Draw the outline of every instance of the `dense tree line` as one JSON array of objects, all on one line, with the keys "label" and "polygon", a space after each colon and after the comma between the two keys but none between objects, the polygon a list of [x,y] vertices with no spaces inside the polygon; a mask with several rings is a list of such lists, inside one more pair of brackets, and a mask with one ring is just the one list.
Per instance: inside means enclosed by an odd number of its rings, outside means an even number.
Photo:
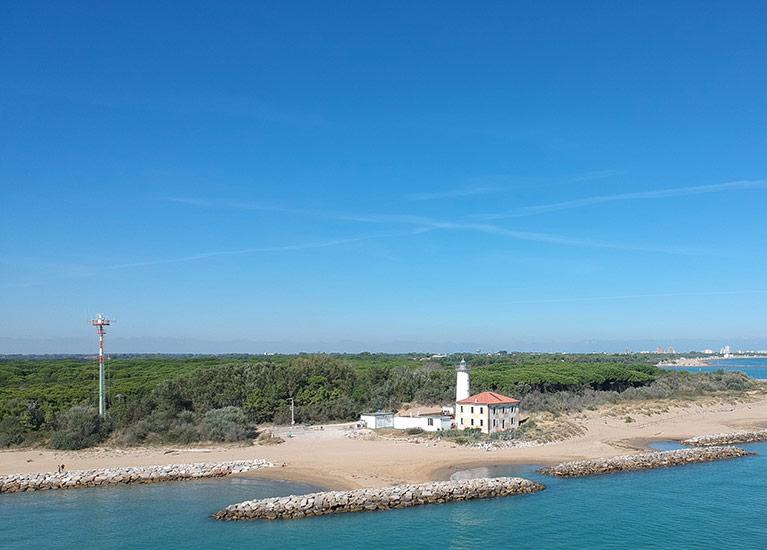
[{"label": "dense tree line", "polygon": [[[101,420],[95,412],[95,367],[92,360],[70,359],[0,360],[0,446],[49,442],[60,448],[77,448],[95,444],[110,435],[123,444],[162,442],[186,443],[200,440],[233,441],[253,436],[257,424],[290,422],[289,398],[294,400],[297,422],[314,422],[355,419],[363,410],[396,409],[404,403],[438,404],[451,402],[454,397],[455,363],[461,359],[457,356],[434,359],[413,355],[338,355],[174,357],[162,356],[116,358],[109,363],[110,381],[109,416]],[[569,391],[570,396],[593,392],[617,394],[652,385],[665,374],[647,362],[625,361],[625,356],[512,354],[497,356],[471,356],[473,390],[493,390],[527,399],[531,407],[552,402],[543,397]]]}]

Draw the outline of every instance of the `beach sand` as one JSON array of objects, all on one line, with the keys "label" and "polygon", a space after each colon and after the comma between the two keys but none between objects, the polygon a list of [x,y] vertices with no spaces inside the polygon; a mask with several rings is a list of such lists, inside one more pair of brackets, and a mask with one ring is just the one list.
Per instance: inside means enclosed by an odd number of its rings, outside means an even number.
[{"label": "beach sand", "polygon": [[[767,396],[750,395],[748,402],[731,403],[706,400],[684,402],[680,404],[639,402],[571,415],[562,418],[583,428],[582,435],[534,447],[490,449],[459,446],[446,442],[396,440],[380,438],[370,440],[346,437],[353,430],[352,423],[308,427],[274,428],[274,433],[285,438],[285,442],[278,445],[215,445],[196,447],[150,447],[116,448],[102,447],[77,451],[59,451],[47,449],[0,450],[0,474],[55,471],[61,463],[68,469],[80,469],[222,461],[262,458],[272,461],[277,467],[242,475],[299,481],[330,489],[386,486],[399,483],[445,479],[452,471],[492,464],[552,464],[564,461],[621,455],[644,448],[653,440],[679,440],[697,435],[767,427]],[[634,422],[625,422],[629,413]]]}]

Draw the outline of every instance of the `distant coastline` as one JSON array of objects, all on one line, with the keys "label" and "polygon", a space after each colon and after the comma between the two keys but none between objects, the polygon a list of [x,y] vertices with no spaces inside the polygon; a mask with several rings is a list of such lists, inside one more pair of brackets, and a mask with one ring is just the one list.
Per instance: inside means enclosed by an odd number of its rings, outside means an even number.
[{"label": "distant coastline", "polygon": [[710,366],[713,359],[705,358],[693,358],[681,357],[681,358],[665,360],[661,361],[656,364],[657,367],[697,367]]},{"label": "distant coastline", "polygon": [[702,357],[680,357],[680,358],[664,360],[657,363],[656,366],[661,367],[704,367],[711,366],[714,362],[722,360],[743,359],[767,359],[767,355],[752,354],[750,355],[732,355],[724,356]]}]

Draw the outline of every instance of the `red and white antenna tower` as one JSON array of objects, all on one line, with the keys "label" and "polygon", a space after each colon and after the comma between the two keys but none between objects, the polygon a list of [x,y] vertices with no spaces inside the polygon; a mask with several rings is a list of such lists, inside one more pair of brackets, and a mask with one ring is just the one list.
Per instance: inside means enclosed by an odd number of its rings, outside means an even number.
[{"label": "red and white antenna tower", "polygon": [[105,362],[106,358],[104,354],[104,336],[106,333],[105,327],[110,325],[111,321],[105,318],[102,314],[98,314],[96,319],[91,320],[91,324],[96,327],[99,338],[99,353],[98,357],[99,361],[99,415],[104,416],[106,412],[106,398],[105,375]]}]

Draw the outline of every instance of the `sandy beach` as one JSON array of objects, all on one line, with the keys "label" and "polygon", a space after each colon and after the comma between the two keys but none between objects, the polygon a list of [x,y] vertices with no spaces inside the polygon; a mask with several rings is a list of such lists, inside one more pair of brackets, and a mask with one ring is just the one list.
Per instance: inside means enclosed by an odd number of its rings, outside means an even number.
[{"label": "sandy beach", "polygon": [[[436,479],[444,479],[457,470],[498,463],[551,464],[569,460],[614,456],[642,449],[653,440],[678,440],[702,434],[761,428],[767,426],[767,396],[753,393],[746,402],[726,402],[707,400],[684,402],[680,404],[639,402],[561,417],[562,421],[580,426],[581,435],[537,446],[486,450],[481,448],[460,446],[442,441],[395,440],[378,437],[371,439],[348,437],[354,430],[353,424],[338,424],[312,427],[274,428],[274,433],[285,438],[285,442],[278,445],[215,445],[195,447],[151,447],[119,448],[101,447],[77,451],[59,451],[47,449],[0,450],[0,474],[54,471],[62,463],[68,469],[106,468],[121,466],[142,466],[181,463],[225,461],[260,458],[272,461],[278,467],[256,471],[248,475],[306,482],[324,488],[340,489],[383,486],[406,482],[420,482]],[[625,421],[629,414],[633,421]]]}]

